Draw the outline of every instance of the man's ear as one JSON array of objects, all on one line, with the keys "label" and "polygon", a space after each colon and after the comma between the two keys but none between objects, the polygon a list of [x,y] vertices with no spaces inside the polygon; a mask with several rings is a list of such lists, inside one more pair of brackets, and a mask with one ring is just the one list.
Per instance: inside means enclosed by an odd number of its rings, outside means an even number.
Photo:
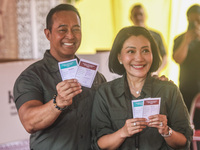
[{"label": "man's ear", "polygon": [[49,29],[44,29],[44,32],[47,39],[50,40],[50,34],[51,34]]},{"label": "man's ear", "polygon": [[131,14],[130,19],[134,25],[134,23],[133,16]]}]

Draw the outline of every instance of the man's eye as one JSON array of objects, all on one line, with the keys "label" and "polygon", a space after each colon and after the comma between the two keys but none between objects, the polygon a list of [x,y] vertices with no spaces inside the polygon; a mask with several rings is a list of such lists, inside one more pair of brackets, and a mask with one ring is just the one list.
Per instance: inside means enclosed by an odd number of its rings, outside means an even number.
[{"label": "man's eye", "polygon": [[61,33],[66,32],[68,31],[65,29],[60,29],[59,32],[63,32]]},{"label": "man's eye", "polygon": [[73,32],[80,32],[81,31],[80,28],[75,28],[74,27]]}]

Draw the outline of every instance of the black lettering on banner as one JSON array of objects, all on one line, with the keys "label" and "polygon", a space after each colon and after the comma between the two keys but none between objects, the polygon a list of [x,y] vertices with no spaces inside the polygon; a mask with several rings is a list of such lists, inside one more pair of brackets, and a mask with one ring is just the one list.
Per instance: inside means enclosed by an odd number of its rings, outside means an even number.
[{"label": "black lettering on banner", "polygon": [[17,115],[17,111],[14,101],[14,97],[11,91],[8,91],[8,103],[10,107],[10,115],[13,116]]},{"label": "black lettering on banner", "polygon": [[10,92],[12,91],[8,91],[8,102],[10,105],[13,101],[14,103],[14,98],[12,93]]}]

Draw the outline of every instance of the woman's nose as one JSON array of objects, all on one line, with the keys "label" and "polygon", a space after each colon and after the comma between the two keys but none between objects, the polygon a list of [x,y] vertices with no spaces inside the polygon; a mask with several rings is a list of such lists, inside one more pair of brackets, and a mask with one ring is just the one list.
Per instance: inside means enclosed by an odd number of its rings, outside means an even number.
[{"label": "woman's nose", "polygon": [[142,60],[143,58],[141,53],[140,52],[136,52],[135,56],[135,60]]}]

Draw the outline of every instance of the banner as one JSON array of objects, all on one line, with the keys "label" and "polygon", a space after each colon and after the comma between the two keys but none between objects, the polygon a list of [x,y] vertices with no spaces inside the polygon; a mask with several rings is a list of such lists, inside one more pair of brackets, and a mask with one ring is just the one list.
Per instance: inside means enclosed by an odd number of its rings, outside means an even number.
[{"label": "banner", "polygon": [[0,71],[1,69],[0,78],[0,93],[1,97],[0,102],[0,111],[1,109],[0,118],[1,118],[0,125],[0,144],[11,142],[24,140],[29,139],[29,135],[25,130],[20,121],[18,116],[17,109],[16,109],[13,97],[13,87],[16,79],[20,74],[23,70],[31,64],[35,62],[35,60],[27,61],[18,61],[14,62],[0,63]]}]

